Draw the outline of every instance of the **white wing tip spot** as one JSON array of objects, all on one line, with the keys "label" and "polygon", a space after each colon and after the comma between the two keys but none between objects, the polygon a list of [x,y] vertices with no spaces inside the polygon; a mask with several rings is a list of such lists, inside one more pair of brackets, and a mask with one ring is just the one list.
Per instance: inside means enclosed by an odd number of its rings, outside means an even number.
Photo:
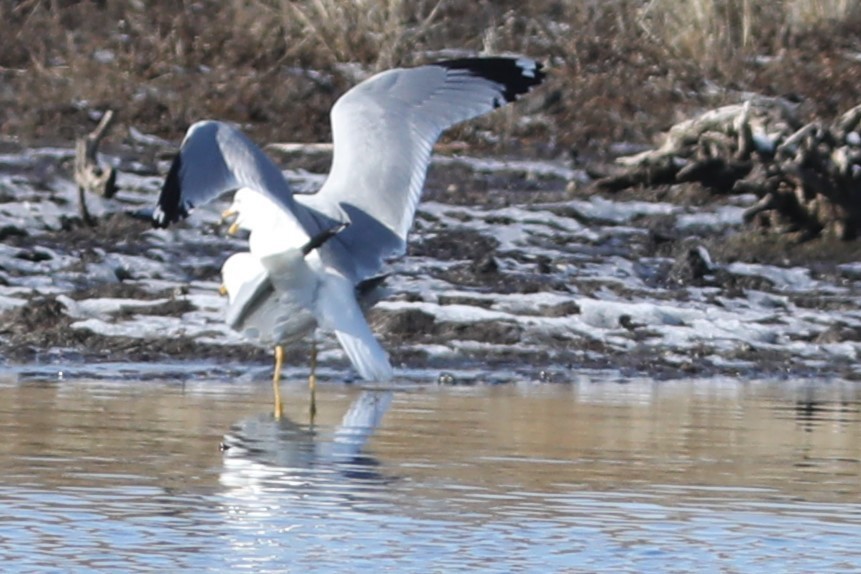
[{"label": "white wing tip spot", "polygon": [[523,76],[531,78],[535,77],[537,70],[537,62],[533,60],[526,58],[517,58],[516,64],[522,71]]}]

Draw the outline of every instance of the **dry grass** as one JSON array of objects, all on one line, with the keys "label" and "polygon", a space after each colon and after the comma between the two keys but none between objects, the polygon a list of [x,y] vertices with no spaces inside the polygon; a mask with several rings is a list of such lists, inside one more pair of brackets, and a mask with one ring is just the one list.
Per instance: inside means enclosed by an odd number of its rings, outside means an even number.
[{"label": "dry grass", "polygon": [[272,9],[275,16],[280,18],[283,27],[288,36],[299,41],[290,49],[296,52],[305,51],[316,54],[329,65],[355,61],[372,63],[375,70],[390,68],[408,61],[415,46],[420,46],[439,25],[436,21],[443,0],[436,0],[432,2],[396,0],[357,0],[350,2],[335,0],[309,0],[302,2],[280,0]]},{"label": "dry grass", "polygon": [[853,0],[779,0],[768,2],[753,0],[690,0],[682,10],[677,0],[649,0],[638,10],[637,19],[647,36],[664,46],[672,57],[692,61],[699,67],[708,71],[736,65],[738,59],[764,51],[775,53],[785,49],[793,36],[827,28],[861,17],[861,4]]},{"label": "dry grass", "polygon": [[[455,136],[486,144],[485,130],[505,134],[505,149],[548,154],[571,148],[599,153],[614,141],[643,141],[696,108],[722,103],[732,92],[706,93],[705,84],[776,94],[792,92],[809,99],[812,113],[826,113],[857,103],[861,64],[846,55],[861,52],[861,10],[856,0],[775,0],[766,4],[747,0],[692,0],[683,11],[675,0],[536,0],[526,3],[509,0],[464,3],[451,0],[138,0],[125,3],[81,0],[0,0],[0,135],[65,143],[92,128],[92,111],[117,109],[119,123],[176,140],[191,122],[208,116],[240,122],[260,140],[320,141],[328,138],[328,111],[334,100],[356,80],[354,63],[366,72],[397,65],[411,65],[443,57],[449,51],[524,53],[551,63],[548,85],[517,109],[461,129]],[[773,62],[752,62],[753,54],[776,57]]]}]

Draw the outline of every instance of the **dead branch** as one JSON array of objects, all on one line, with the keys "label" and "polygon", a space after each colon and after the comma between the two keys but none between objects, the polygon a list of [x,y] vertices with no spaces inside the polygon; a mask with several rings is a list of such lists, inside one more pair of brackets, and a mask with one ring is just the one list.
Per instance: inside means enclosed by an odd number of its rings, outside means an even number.
[{"label": "dead branch", "polygon": [[608,191],[618,191],[639,185],[657,185],[673,183],[679,170],[684,164],[670,157],[653,158],[638,165],[623,173],[602,178],[594,183],[597,188]]},{"label": "dead branch", "polygon": [[667,133],[664,143],[656,149],[616,160],[624,167],[622,172],[596,182],[596,188],[615,191],[640,185],[695,182],[716,193],[752,193],[761,199],[746,211],[744,221],[798,237],[813,237],[827,232],[843,239],[857,236],[861,230],[861,195],[857,192],[861,178],[861,105],[854,107],[829,124],[819,120],[800,126],[793,116],[791,107],[779,99],[755,98],[743,104],[721,107],[675,125]]},{"label": "dead branch", "polygon": [[743,161],[748,160],[754,149],[753,133],[750,123],[750,106],[746,102],[743,112],[738,117],[734,126],[737,136],[737,150],[735,154],[735,159]]},{"label": "dead branch", "polygon": [[74,175],[79,191],[79,205],[81,216],[85,223],[91,226],[95,223],[86,206],[86,192],[94,193],[110,199],[117,192],[116,179],[116,170],[110,166],[104,168],[99,165],[97,157],[99,146],[111,124],[114,116],[113,111],[108,110],[102,117],[96,128],[88,135],[77,140],[74,168]]},{"label": "dead branch", "polygon": [[840,116],[835,125],[837,132],[841,139],[843,139],[850,132],[856,131],[861,120],[861,104],[850,109]]}]

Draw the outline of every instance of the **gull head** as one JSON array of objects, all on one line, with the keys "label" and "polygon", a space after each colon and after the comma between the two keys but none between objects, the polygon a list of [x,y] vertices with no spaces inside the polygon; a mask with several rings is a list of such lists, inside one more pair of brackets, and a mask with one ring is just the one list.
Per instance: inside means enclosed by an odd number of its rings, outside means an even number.
[{"label": "gull head", "polygon": [[282,208],[264,195],[249,188],[241,188],[235,193],[232,203],[222,214],[222,220],[234,218],[228,230],[228,234],[235,235],[240,229],[252,232],[257,229],[270,228],[278,224],[287,215]]},{"label": "gull head", "polygon": [[249,249],[258,258],[290,251],[298,251],[312,239],[304,229],[294,215],[267,195],[248,188],[240,188],[234,195],[233,201],[227,210],[222,213],[222,219],[234,218],[228,230],[228,234],[234,235],[241,229],[249,232]]}]

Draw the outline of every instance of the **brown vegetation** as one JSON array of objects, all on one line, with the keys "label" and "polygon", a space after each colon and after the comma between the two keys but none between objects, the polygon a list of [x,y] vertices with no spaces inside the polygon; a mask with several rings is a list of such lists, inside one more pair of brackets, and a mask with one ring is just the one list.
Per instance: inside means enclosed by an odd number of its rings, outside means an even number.
[{"label": "brown vegetation", "polygon": [[[356,81],[357,69],[364,73],[389,66],[414,64],[446,57],[450,50],[524,53],[548,62],[551,72],[550,84],[516,113],[533,117],[529,122],[513,122],[504,112],[486,121],[505,122],[506,133],[518,136],[522,153],[553,155],[573,150],[602,157],[613,142],[647,142],[659,131],[696,111],[738,101],[743,90],[774,97],[791,93],[803,100],[802,119],[834,115],[857,104],[861,73],[861,10],[856,3],[839,0],[783,0],[766,4],[740,0],[695,0],[682,12],[673,1],[570,2],[543,0],[528,3],[371,0],[344,2],[333,0],[172,0],[138,0],[126,3],[80,0],[0,0],[0,135],[22,141],[70,142],[92,130],[102,111],[113,108],[118,115],[113,138],[122,138],[129,126],[176,141],[192,121],[212,117],[240,122],[261,141],[325,141],[329,138],[328,111],[335,98]],[[481,121],[454,134],[479,144]]]}]

